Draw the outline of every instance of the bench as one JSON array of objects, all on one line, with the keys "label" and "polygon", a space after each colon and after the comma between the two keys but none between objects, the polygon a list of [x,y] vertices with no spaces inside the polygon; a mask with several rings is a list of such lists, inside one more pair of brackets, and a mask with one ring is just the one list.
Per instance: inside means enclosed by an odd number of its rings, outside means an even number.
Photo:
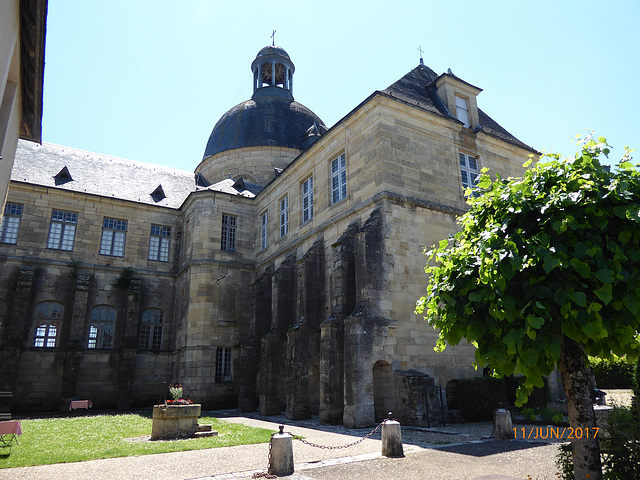
[{"label": "bench", "polygon": [[9,452],[11,452],[11,447],[14,441],[19,445],[17,437],[21,435],[22,433],[20,421],[15,420],[13,421],[0,421],[0,448],[9,448]]},{"label": "bench", "polygon": [[71,400],[69,406],[69,411],[72,411],[78,409],[88,409],[92,407],[92,402],[89,400]]}]

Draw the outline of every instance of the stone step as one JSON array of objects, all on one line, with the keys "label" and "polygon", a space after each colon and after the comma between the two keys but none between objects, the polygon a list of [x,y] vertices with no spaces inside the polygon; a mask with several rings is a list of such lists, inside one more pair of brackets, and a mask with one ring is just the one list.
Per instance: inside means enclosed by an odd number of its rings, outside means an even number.
[{"label": "stone step", "polygon": [[206,437],[217,436],[218,432],[214,430],[210,430],[208,431],[196,431],[194,435],[194,438],[202,438]]},{"label": "stone step", "polygon": [[198,424],[196,430],[198,432],[205,432],[212,431],[212,425],[204,424]]}]

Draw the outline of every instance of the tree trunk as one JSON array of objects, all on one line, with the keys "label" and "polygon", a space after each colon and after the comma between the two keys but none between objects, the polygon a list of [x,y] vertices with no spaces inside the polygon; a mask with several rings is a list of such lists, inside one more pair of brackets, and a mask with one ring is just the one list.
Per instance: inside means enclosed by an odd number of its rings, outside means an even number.
[{"label": "tree trunk", "polygon": [[589,380],[589,371],[585,363],[586,356],[581,345],[565,336],[564,339],[558,364],[567,400],[569,423],[573,430],[573,436],[571,440],[575,479],[580,480],[586,479],[593,480],[599,480],[602,476],[602,470],[599,445],[597,438],[594,438],[596,431],[593,427],[595,426],[595,415],[590,395]]}]

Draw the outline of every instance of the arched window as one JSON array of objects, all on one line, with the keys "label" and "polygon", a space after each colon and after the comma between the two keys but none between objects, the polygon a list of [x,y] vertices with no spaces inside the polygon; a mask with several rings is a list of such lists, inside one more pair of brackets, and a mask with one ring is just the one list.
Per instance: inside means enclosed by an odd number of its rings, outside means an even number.
[{"label": "arched window", "polygon": [[61,329],[64,310],[64,305],[51,301],[38,304],[36,311],[36,319],[33,346],[40,348],[50,348],[57,347],[59,342],[59,334]]},{"label": "arched window", "polygon": [[116,310],[110,306],[100,305],[92,309],[90,330],[87,348],[92,349],[109,349],[113,348],[113,343],[116,319]]},{"label": "arched window", "polygon": [[160,350],[162,347],[162,341],[163,319],[164,321],[163,311],[157,308],[150,308],[143,311],[139,348],[141,350]]}]

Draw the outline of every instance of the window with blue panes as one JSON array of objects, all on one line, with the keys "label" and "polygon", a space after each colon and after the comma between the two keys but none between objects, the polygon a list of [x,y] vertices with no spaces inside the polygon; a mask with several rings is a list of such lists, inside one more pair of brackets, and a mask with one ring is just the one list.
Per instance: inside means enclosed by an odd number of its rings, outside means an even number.
[{"label": "window with blue panes", "polygon": [[73,250],[78,214],[76,213],[57,210],[52,211],[50,228],[47,243],[47,248],[69,251]]},{"label": "window with blue panes", "polygon": [[332,199],[332,205],[346,198],[347,192],[346,169],[346,162],[345,153],[342,153],[331,162],[331,177]]},{"label": "window with blue panes", "polygon": [[103,226],[100,249],[99,253],[103,255],[120,256],[124,256],[124,252],[127,228],[127,221],[105,217],[103,221]]},{"label": "window with blue panes", "polygon": [[18,233],[23,209],[23,205],[12,203],[5,203],[4,215],[0,224],[0,243],[17,244]]}]

